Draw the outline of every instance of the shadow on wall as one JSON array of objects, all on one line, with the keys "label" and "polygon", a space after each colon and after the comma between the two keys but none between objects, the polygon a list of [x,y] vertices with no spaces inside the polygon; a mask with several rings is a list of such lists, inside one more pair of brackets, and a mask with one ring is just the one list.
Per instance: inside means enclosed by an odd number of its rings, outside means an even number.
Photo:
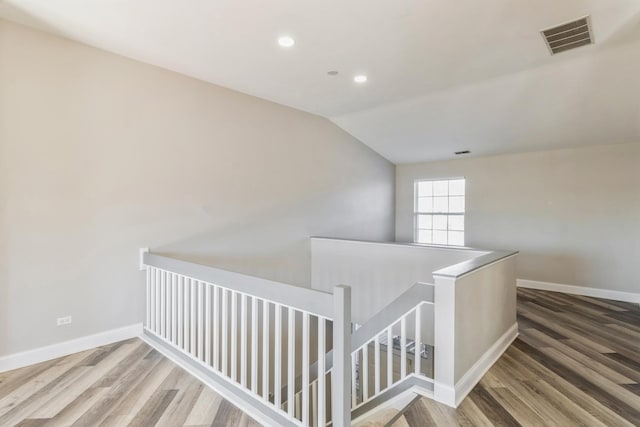
[{"label": "shadow on wall", "polygon": [[41,17],[37,17],[33,15],[26,10],[19,7],[13,4],[10,4],[4,1],[0,0],[0,14],[7,19],[35,28],[65,37],[74,38],[63,29],[52,25]]},{"label": "shadow on wall", "polygon": [[[9,273],[8,264],[10,252],[9,243],[9,225],[7,220],[6,207],[6,191],[4,187],[7,177],[2,175],[8,169],[0,163],[0,355],[7,354],[9,347],[9,332],[10,330],[9,317],[10,306],[11,302],[9,298]],[[3,17],[33,27],[56,34],[63,36],[70,36],[59,28],[53,26],[44,20],[33,16],[24,10],[4,1],[0,0],[0,11]],[[0,49],[2,49],[3,33],[2,22],[0,17]],[[4,147],[0,145],[0,162],[7,157],[3,151]],[[4,116],[1,108],[6,108],[0,101],[0,117]],[[8,139],[3,135],[0,134],[0,143]],[[0,65],[0,81],[2,78],[2,68]],[[2,98],[2,94],[0,90],[0,99]]]},{"label": "shadow on wall", "polygon": [[331,204],[309,201],[304,201],[293,206],[279,206],[266,212],[248,216],[212,229],[204,229],[186,237],[150,248],[154,252],[180,259],[299,286],[310,287],[311,275],[310,242],[309,237],[318,235],[328,237],[361,238],[377,234],[384,238],[385,230],[371,230],[372,227],[380,228],[379,222],[367,226],[365,218],[358,218],[352,215],[341,216],[339,203]]}]

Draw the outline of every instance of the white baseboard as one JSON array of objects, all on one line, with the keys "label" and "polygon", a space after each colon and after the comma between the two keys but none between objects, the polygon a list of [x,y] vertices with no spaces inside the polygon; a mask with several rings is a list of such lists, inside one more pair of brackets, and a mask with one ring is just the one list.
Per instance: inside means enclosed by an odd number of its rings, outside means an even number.
[{"label": "white baseboard", "polygon": [[454,407],[457,407],[462,401],[471,391],[486,373],[508,348],[518,336],[518,324],[515,323],[489,348],[455,385],[455,396]]},{"label": "white baseboard", "polygon": [[35,349],[0,357],[0,372],[8,371],[28,366],[98,347],[141,336],[143,328],[141,323],[103,332]]},{"label": "white baseboard", "polygon": [[456,392],[454,387],[435,381],[434,386],[433,400],[451,407],[456,407],[455,403],[456,401]]},{"label": "white baseboard", "polygon": [[557,292],[606,299],[640,304],[640,293],[635,293],[603,289],[562,284],[522,279],[517,279],[517,287]]}]

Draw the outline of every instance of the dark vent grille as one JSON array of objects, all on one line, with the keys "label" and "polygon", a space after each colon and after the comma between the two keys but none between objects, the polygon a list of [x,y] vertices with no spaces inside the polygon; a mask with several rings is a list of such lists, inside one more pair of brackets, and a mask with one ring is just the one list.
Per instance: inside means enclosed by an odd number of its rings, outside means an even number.
[{"label": "dark vent grille", "polygon": [[541,33],[552,55],[572,49],[594,43],[589,16],[587,16],[577,20],[554,27],[542,30]]}]

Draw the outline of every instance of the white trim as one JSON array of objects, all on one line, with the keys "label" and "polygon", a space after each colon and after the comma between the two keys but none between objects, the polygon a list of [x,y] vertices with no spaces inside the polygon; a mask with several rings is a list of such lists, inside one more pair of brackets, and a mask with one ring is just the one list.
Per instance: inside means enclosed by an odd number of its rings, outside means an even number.
[{"label": "white trim", "polygon": [[[512,254],[492,261],[487,263],[477,268],[468,270],[468,271],[456,276],[454,276],[455,280],[458,280],[489,267],[491,267],[498,263],[519,255],[519,251]],[[454,264],[448,267],[446,267],[433,273],[434,276],[452,277],[450,276],[442,275],[439,271],[445,270],[456,267],[460,264],[476,261],[475,260],[480,257],[476,257],[476,258],[465,261],[458,264]],[[487,254],[490,255],[494,252]]]},{"label": "white trim", "polygon": [[433,400],[440,403],[444,404],[448,406],[455,407],[455,397],[456,393],[454,387],[448,385],[444,383],[434,382],[434,387]]},{"label": "white trim", "polygon": [[514,323],[474,364],[455,385],[455,398],[454,402],[442,402],[447,404],[454,403],[452,406],[457,407],[472,390],[486,373],[508,348],[518,336],[518,324]]},{"label": "white trim", "polygon": [[142,271],[146,270],[147,267],[146,266],[144,262],[144,255],[150,252],[148,247],[144,247],[146,248],[139,248],[139,270]]},{"label": "white trim", "polygon": [[517,287],[565,293],[598,298],[634,303],[640,304],[640,293],[636,293],[587,287],[538,281],[522,279],[517,279]]},{"label": "white trim", "polygon": [[143,330],[142,323],[135,324],[63,342],[22,352],[0,357],[0,372],[8,371],[32,365],[87,350],[121,341],[141,336]]}]

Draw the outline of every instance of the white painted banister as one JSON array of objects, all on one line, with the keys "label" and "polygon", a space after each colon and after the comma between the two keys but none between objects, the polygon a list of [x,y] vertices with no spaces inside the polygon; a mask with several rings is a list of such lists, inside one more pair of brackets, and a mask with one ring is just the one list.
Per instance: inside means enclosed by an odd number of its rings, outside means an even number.
[{"label": "white painted banister", "polygon": [[358,410],[409,379],[433,384],[429,368],[434,359],[423,359],[424,335],[432,332],[433,285],[417,283],[361,327],[352,332],[350,287],[337,285],[332,294],[298,287],[147,253],[142,256],[147,270],[145,332],[164,344],[168,345],[206,370],[212,378],[219,378],[223,385],[233,387],[243,393],[243,400],[263,414],[267,414],[268,424],[322,426],[330,423],[334,426],[350,426],[352,410]]},{"label": "white painted banister", "polygon": [[[326,375],[322,371],[318,377],[317,386],[318,401],[317,408],[317,418],[318,422],[317,425],[322,426],[326,425],[326,406],[325,402],[326,390]],[[326,353],[326,320],[321,317],[318,321],[318,366],[324,366]]]},{"label": "white painted banister", "polygon": [[[352,351],[351,364],[352,375],[357,375],[357,379],[352,379],[352,395],[351,400],[352,410],[361,407],[382,394],[390,392],[393,388],[409,379],[424,385],[428,389],[433,389],[433,375],[432,370],[433,358],[431,352],[423,352],[426,348],[422,333],[426,325],[432,326],[432,320],[425,318],[423,307],[434,304],[426,301],[418,301],[417,304],[387,326],[378,330],[369,340],[359,339],[360,346]],[[374,363],[371,364],[370,351],[374,352]],[[380,362],[382,353],[386,359],[386,365]],[[382,386],[381,382],[386,376],[386,383]],[[429,356],[429,360],[423,360],[425,356]],[[409,363],[414,364],[409,370]],[[386,344],[383,351],[382,342]],[[395,330],[399,335],[393,335]],[[408,327],[411,323],[413,330]]]},{"label": "white painted banister", "polygon": [[[350,389],[351,327],[349,287],[336,287],[334,294],[305,289],[177,260],[145,252],[143,262],[147,270],[145,332],[154,342],[160,343],[206,371],[210,380],[219,383],[221,388],[232,387],[244,396],[243,402],[256,410],[255,417],[271,425],[296,425],[323,426],[330,422],[337,427],[350,425],[351,415]],[[324,366],[327,350],[334,352],[333,369],[312,381],[311,364]],[[333,341],[327,342],[327,325],[332,322]],[[317,352],[310,350],[317,340]],[[282,384],[287,384],[286,393],[282,393]],[[328,379],[332,385],[331,390],[326,389]]]},{"label": "white painted banister", "polygon": [[173,272],[180,276],[197,279],[206,283],[221,284],[232,284],[233,290],[241,294],[251,295],[263,300],[279,303],[286,307],[292,306],[301,311],[331,319],[332,318],[333,296],[329,293],[290,285],[256,277],[219,269],[213,267],[197,264],[149,253],[145,253],[142,258],[145,265],[156,267],[160,271],[168,271]]}]

